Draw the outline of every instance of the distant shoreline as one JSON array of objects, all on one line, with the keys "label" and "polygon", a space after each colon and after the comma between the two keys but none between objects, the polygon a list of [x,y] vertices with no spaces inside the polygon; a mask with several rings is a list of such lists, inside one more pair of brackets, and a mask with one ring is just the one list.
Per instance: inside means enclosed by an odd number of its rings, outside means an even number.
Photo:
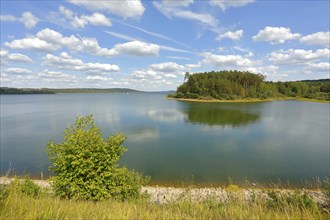
[{"label": "distant shoreline", "polygon": [[100,89],[96,88],[67,88],[59,89],[43,88],[39,89],[33,88],[16,88],[4,87],[0,87],[0,94],[3,95],[10,95],[31,94],[56,94],[71,93],[69,94],[78,93],[126,93],[141,92],[141,91],[125,88],[104,88]]},{"label": "distant shoreline", "polygon": [[312,102],[325,103],[329,103],[330,105],[330,101],[328,100],[322,100],[303,98],[285,97],[281,98],[277,98],[257,99],[243,99],[229,100],[225,100],[209,99],[211,100],[203,99],[198,99],[184,98],[180,98],[166,97],[167,99],[172,100],[182,101],[189,102],[211,103],[257,103],[262,102],[281,101],[293,100],[296,101],[305,101]]}]

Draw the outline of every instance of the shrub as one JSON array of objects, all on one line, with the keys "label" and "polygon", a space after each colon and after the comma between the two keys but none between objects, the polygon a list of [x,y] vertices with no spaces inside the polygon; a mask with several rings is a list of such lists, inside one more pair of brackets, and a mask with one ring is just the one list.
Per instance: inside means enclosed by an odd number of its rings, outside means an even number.
[{"label": "shrub", "polygon": [[184,98],[185,96],[183,93],[179,92],[177,92],[175,98]]},{"label": "shrub", "polygon": [[125,139],[123,134],[110,135],[106,140],[102,138],[100,129],[95,126],[93,116],[89,115],[84,117],[77,117],[76,122],[64,131],[64,142],[60,144],[56,144],[52,141],[48,143],[48,154],[53,166],[49,168],[57,175],[52,177],[55,194],[63,198],[78,200],[103,200],[111,198],[122,199],[134,198],[138,196],[141,186],[148,181],[137,173],[124,168],[120,168],[117,163],[121,156],[127,150],[122,145]]},{"label": "shrub", "polygon": [[195,93],[192,93],[191,96],[191,98],[196,99],[200,98],[199,97],[199,95]]},{"label": "shrub", "polygon": [[40,196],[41,192],[41,187],[39,186],[30,179],[29,178],[25,178],[20,184],[20,186],[21,192],[29,196],[36,198]]},{"label": "shrub", "polygon": [[38,198],[41,196],[42,190],[40,186],[35,183],[28,177],[24,177],[23,179],[15,179],[11,182],[9,186],[5,188],[2,189],[5,190],[1,193],[6,193],[3,195],[8,195],[9,191],[12,192],[14,191],[22,193],[30,197],[37,198]]}]

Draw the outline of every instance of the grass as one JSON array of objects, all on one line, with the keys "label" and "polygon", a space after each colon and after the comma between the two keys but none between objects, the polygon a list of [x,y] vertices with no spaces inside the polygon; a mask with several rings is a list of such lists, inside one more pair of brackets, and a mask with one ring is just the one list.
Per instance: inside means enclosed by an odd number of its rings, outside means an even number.
[{"label": "grass", "polygon": [[[238,187],[231,184],[227,189],[234,195],[225,202],[218,202],[212,197],[201,202],[197,202],[182,200],[166,204],[157,204],[148,202],[147,198],[143,197],[129,201],[121,201],[111,200],[99,202],[85,201],[76,201],[59,199],[43,188],[39,191],[26,180],[23,184],[18,182],[5,186],[0,186],[0,219],[329,219],[329,210],[319,207],[305,194],[298,192],[292,195],[281,196],[274,190],[267,191],[268,195],[273,199],[266,201],[256,196],[254,200],[250,202],[242,202],[241,196],[238,192]],[[33,190],[29,190],[32,186]]]}]

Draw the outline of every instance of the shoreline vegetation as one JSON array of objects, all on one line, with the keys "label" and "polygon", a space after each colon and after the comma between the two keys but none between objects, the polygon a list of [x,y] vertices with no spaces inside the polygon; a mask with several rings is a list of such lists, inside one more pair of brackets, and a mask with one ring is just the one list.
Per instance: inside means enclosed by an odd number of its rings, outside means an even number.
[{"label": "shoreline vegetation", "polygon": [[168,98],[172,98],[183,101],[214,102],[258,102],[278,100],[288,100],[292,99],[302,101],[313,101],[330,102],[330,79],[326,79],[282,82],[273,82],[265,81],[265,77],[264,75],[232,70],[233,71],[208,72],[191,74],[187,72],[185,75],[185,80],[183,84],[178,87],[176,92],[167,96]]},{"label": "shoreline vegetation", "polygon": [[300,101],[314,102],[323,103],[330,103],[330,100],[326,100],[312,99],[301,97],[291,97],[273,98],[261,99],[255,98],[241,99],[229,100],[209,99],[205,99],[201,98],[197,99],[187,98],[176,98],[169,96],[165,97],[170,100],[174,100],[181,101],[190,102],[209,103],[254,103],[263,102],[282,101],[291,101],[289,100]]},{"label": "shoreline vegetation", "polygon": [[87,88],[75,88],[59,89],[43,88],[39,89],[33,88],[18,88],[0,87],[0,94],[8,95],[15,94],[52,94],[81,93],[131,93],[142,92],[140,91],[131,89],[123,88],[111,88],[107,89]]},{"label": "shoreline vegetation", "polygon": [[324,188],[319,186],[314,189],[284,189],[276,187],[266,188],[253,187],[247,188],[241,188],[233,184],[223,187],[214,187],[200,188],[192,186],[188,187],[169,187],[147,186],[142,187],[140,197],[132,200],[124,201],[112,199],[98,202],[77,200],[61,199],[55,196],[52,189],[51,182],[47,180],[32,180],[28,178],[11,178],[4,176],[0,178],[0,219],[19,219],[23,218],[34,219],[61,219],[65,218],[86,219],[133,219],[224,219],[262,219],[266,218],[275,219],[327,219],[330,213],[330,197],[329,180]]}]

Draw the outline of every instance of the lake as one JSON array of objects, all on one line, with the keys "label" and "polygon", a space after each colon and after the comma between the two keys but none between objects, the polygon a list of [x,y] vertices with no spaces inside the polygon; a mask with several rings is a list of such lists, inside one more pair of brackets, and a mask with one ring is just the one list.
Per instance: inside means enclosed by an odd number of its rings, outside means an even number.
[{"label": "lake", "polygon": [[226,184],[230,178],[235,184],[242,184],[246,181],[264,184],[280,181],[294,185],[299,185],[305,181],[312,181],[316,177],[323,178],[329,174],[329,104],[297,101],[281,101],[257,103],[205,103],[185,102],[166,99],[164,94],[154,93],[115,93],[111,94],[66,94],[44,95],[1,95],[1,176],[10,170],[18,175],[29,173],[35,177],[40,177],[41,171],[45,177],[51,174],[48,170],[49,163],[45,150],[48,140],[63,141],[63,130],[72,123],[78,115],[94,114],[96,126],[100,127],[105,137],[112,133],[124,132],[127,138],[123,145],[129,149],[119,163],[151,177],[153,184]]}]

